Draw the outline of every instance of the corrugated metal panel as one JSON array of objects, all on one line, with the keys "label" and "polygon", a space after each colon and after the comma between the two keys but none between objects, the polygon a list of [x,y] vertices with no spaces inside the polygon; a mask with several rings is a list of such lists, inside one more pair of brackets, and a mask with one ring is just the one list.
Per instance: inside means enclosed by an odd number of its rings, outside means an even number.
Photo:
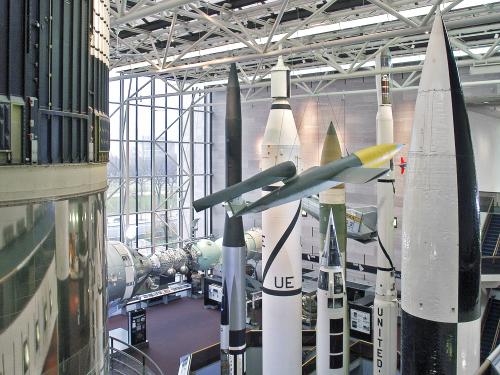
[{"label": "corrugated metal panel", "polygon": [[[9,102],[16,97],[24,102],[22,129],[19,138],[10,140],[22,147],[22,163],[75,163],[93,161],[107,161],[109,148],[108,88],[109,63],[108,56],[109,46],[109,0],[25,0],[0,0],[0,43],[5,49],[0,55],[0,101]],[[12,162],[10,157],[0,152],[0,165]],[[36,104],[37,110],[33,110],[31,103]]]}]

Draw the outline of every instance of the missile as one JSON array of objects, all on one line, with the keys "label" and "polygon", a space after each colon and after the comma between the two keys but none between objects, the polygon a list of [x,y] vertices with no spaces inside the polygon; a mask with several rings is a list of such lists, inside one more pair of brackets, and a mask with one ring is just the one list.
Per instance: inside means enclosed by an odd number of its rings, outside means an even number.
[{"label": "missile", "polygon": [[344,347],[344,337],[349,335],[349,331],[345,324],[347,317],[347,300],[346,296],[344,262],[341,255],[336,233],[333,211],[330,211],[323,251],[320,261],[320,267],[318,280],[317,299],[316,352],[316,374],[321,375],[343,375],[348,374],[349,364],[344,358],[349,350],[349,346]]},{"label": "missile", "polygon": [[[335,225],[335,230],[342,261],[342,268],[345,275],[345,266],[347,238],[346,212],[345,195],[345,184],[339,184],[339,185],[319,193],[319,221],[320,243],[320,249],[323,249],[325,245],[325,239],[330,228],[329,222],[333,212],[333,218]],[[330,122],[323,144],[320,166],[324,166],[331,162],[342,158],[342,153],[338,137],[332,122]],[[344,353],[343,358],[343,369],[349,369],[349,344],[350,336],[347,334],[343,336],[342,352]],[[343,319],[343,332],[349,332],[349,324],[348,319]],[[348,306],[345,302],[343,306],[345,316],[347,316]]]},{"label": "missile", "polygon": [[[245,281],[246,249],[242,217],[230,217],[226,214],[222,244],[223,292],[221,311],[221,374],[236,375],[242,375],[246,373],[246,298]],[[226,133],[226,187],[231,186],[240,182],[242,177],[242,167],[241,158],[242,140],[241,136],[242,130],[241,113],[240,90],[235,64],[231,64],[227,88],[225,129]]]},{"label": "missile", "polygon": [[401,373],[405,375],[422,375],[439,374],[462,375],[474,373],[479,368],[480,348],[480,262],[478,190],[469,122],[455,60],[440,13],[435,18],[428,45],[417,97],[408,161],[403,207],[402,248],[402,320]]},{"label": "missile", "polygon": [[[263,234],[262,255],[263,272],[262,305],[263,375],[271,375],[280,374],[297,375],[301,374],[302,358],[302,304],[301,300],[302,284],[302,265],[300,240],[301,222],[301,201],[292,201],[286,204],[273,208],[262,213],[262,230]],[[273,99],[263,138],[261,167],[264,171],[281,163],[292,162],[298,169],[299,161],[300,144],[292,112],[288,99],[290,95],[290,71],[280,56],[277,63],[271,72],[271,95]],[[263,199],[281,186],[281,181],[262,186]]]},{"label": "missile", "polygon": [[[223,201],[227,202],[226,209],[230,216],[238,217],[250,213],[256,213],[308,197],[344,183],[366,183],[376,179],[387,172],[388,168],[377,168],[388,161],[404,146],[400,144],[383,144],[359,150],[345,157],[322,166],[316,166],[308,169],[302,173],[284,179],[282,184],[272,184],[273,188],[267,188],[255,178],[268,172],[264,171],[242,182],[237,189],[229,187],[199,200],[195,201],[193,205],[197,211],[205,209]],[[262,186],[270,192],[254,202],[243,202],[238,194],[253,190],[258,185]],[[287,162],[283,162],[269,169],[281,169]],[[246,187],[246,182],[252,180],[251,186]]]},{"label": "missile", "polygon": [[[395,280],[395,270],[393,262],[394,254],[393,242],[394,230],[393,226],[394,210],[394,181],[392,160],[388,160],[384,166],[388,172],[377,179],[377,208],[378,216],[377,229],[378,235],[377,258],[377,269],[375,295],[373,310],[373,375],[396,375],[397,369],[397,318],[398,314],[397,295]],[[393,143],[393,121],[390,91],[390,83],[388,75],[377,76],[378,102],[378,110],[376,120],[376,130],[377,144]],[[382,52],[377,63],[382,68],[390,68],[390,55],[386,52]]]},{"label": "missile", "polygon": [[[267,191],[271,191],[255,202],[244,202],[234,196],[231,188],[225,189],[214,194],[206,197],[204,202],[212,202],[212,196],[216,194],[220,199],[224,198],[227,203],[226,208],[230,216],[240,216],[250,213],[257,213],[316,194],[344,183],[365,183],[375,179],[387,172],[387,168],[376,168],[381,164],[391,159],[403,146],[398,144],[383,144],[362,149],[339,160],[333,161],[323,166],[316,166],[308,169],[302,173],[283,180],[283,184],[273,184]],[[196,200],[193,207],[198,207]],[[246,185],[246,179],[241,185]],[[276,168],[282,167],[276,164]],[[211,206],[207,203],[207,208]]]}]

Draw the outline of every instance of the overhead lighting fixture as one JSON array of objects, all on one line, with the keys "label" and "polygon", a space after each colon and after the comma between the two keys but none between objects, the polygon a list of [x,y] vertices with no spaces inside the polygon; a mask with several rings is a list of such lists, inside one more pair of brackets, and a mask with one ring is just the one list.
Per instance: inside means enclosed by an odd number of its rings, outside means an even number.
[{"label": "overhead lighting fixture", "polygon": [[[290,73],[291,76],[303,76],[313,74],[318,74],[337,71],[336,69],[330,66],[320,66],[316,67],[299,69],[292,69]],[[391,61],[394,65],[408,63],[417,63],[423,61],[425,58],[425,54],[421,54],[417,55],[399,56],[392,57]],[[227,84],[227,79],[220,80],[217,80],[201,83],[196,86],[199,88],[206,87],[208,86],[223,85]],[[487,47],[481,47],[477,48],[473,48],[469,51],[474,54],[483,54],[487,52],[489,48]],[[455,57],[463,57],[468,55],[459,49],[453,52]],[[362,65],[362,67],[375,67],[375,60],[369,60]],[[271,78],[270,74],[259,77],[259,80],[267,80]],[[341,67],[346,70],[350,68],[350,64],[341,64]]]}]

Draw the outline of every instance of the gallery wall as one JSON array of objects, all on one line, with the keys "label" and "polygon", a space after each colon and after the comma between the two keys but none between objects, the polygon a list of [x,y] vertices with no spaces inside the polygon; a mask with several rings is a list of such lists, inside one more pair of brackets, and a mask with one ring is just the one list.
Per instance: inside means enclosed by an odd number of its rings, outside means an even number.
[{"label": "gallery wall", "polygon": [[[352,152],[376,143],[376,119],[377,107],[374,78],[366,78],[335,82],[329,95],[312,97],[292,98],[290,101],[300,139],[302,164],[301,170],[319,164],[323,140],[330,120],[334,124],[345,152]],[[475,152],[479,187],[481,191],[500,191],[500,171],[492,166],[500,166],[500,112],[490,104],[477,103],[468,107]],[[262,91],[258,101],[242,104],[243,132],[243,178],[248,178],[259,171],[261,142],[270,108],[270,89]],[[224,137],[225,93],[221,92],[213,95],[213,145],[213,191],[224,188]],[[393,91],[394,140],[398,143],[409,145],[417,90]],[[401,257],[402,206],[404,191],[404,177],[397,168],[395,175],[395,215],[398,219],[398,227],[395,231],[395,266],[400,271]],[[376,183],[361,185],[347,185],[347,205],[352,207],[370,205],[376,205]],[[376,265],[376,242],[364,244],[348,239],[347,261],[371,265]],[[319,254],[318,221],[306,216],[302,221],[302,233],[301,242],[302,252]],[[479,98],[500,92],[499,85],[464,87],[465,98]],[[224,213],[222,205],[213,209],[213,232],[215,236],[222,235]],[[245,228],[261,225],[261,214],[254,214],[244,217]],[[347,278],[357,281],[371,281],[375,278],[360,272],[350,272]],[[463,72],[462,82],[481,79],[498,79],[498,76],[472,77]],[[246,200],[255,200],[261,195],[260,191],[245,195]],[[292,96],[305,93],[292,85]],[[345,95],[341,92],[358,90],[360,93]],[[406,158],[409,147],[405,147],[401,155]],[[406,77],[399,75],[396,79],[401,83]]]}]

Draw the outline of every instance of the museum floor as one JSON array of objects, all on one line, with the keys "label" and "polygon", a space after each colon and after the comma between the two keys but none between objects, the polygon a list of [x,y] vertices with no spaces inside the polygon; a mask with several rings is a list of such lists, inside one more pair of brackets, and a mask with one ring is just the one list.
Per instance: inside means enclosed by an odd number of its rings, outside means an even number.
[{"label": "museum floor", "polygon": [[[153,359],[166,374],[177,374],[179,362],[181,356],[209,346],[219,341],[219,333],[220,313],[216,310],[203,309],[203,299],[182,298],[165,305],[161,304],[147,308],[147,336],[149,343],[149,347],[142,350]],[[127,316],[116,315],[108,320],[108,329],[122,328],[127,329]]]}]

